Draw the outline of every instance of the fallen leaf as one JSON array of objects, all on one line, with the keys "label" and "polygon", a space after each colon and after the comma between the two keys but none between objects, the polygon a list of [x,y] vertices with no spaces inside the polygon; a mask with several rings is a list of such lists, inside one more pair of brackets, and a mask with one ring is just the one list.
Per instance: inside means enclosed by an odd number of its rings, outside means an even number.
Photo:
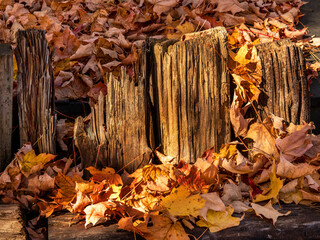
[{"label": "fallen leaf", "polygon": [[217,232],[227,228],[232,228],[230,227],[238,226],[240,223],[241,219],[236,217],[232,217],[233,210],[232,206],[228,206],[225,211],[217,211],[209,210],[207,214],[207,221],[203,219],[200,220],[196,222],[197,226],[202,227],[208,227],[211,233],[212,232]]},{"label": "fallen leaf", "polygon": [[199,210],[205,207],[205,199],[202,198],[200,194],[191,195],[187,188],[183,186],[179,186],[178,188],[174,188],[169,195],[162,199],[161,204],[164,207],[168,209],[169,213],[173,216],[193,216],[195,217],[199,215]]},{"label": "fallen leaf", "polygon": [[258,204],[252,203],[251,204],[252,207],[255,211],[256,215],[262,217],[260,218],[266,217],[264,218],[272,219],[274,226],[279,216],[285,216],[290,214],[292,212],[290,211],[286,212],[288,213],[282,214],[280,213],[272,207],[271,200],[266,204],[267,205],[262,206]]}]

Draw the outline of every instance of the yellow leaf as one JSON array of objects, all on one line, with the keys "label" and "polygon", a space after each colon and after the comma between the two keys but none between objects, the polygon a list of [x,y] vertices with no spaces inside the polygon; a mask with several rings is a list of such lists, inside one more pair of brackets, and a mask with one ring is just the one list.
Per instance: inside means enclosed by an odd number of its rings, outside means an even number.
[{"label": "yellow leaf", "polygon": [[276,176],[276,167],[275,160],[273,160],[272,173],[271,171],[270,178],[270,187],[269,185],[270,191],[267,192],[267,194],[258,194],[255,199],[254,202],[266,201],[264,200],[274,199],[278,196],[279,192],[283,185],[283,180],[282,180]]},{"label": "yellow leaf", "polygon": [[167,208],[169,212],[172,216],[188,216],[190,215],[196,217],[200,214],[199,210],[205,207],[205,200],[198,194],[194,195],[190,195],[190,193],[186,187],[182,185],[177,188],[174,188],[169,195],[164,198],[161,203],[162,206]]},{"label": "yellow leaf", "polygon": [[180,31],[181,33],[182,31],[182,34],[190,33],[194,32],[195,28],[193,24],[187,21],[188,22],[186,22],[183,24],[176,27],[176,29]]},{"label": "yellow leaf", "polygon": [[171,240],[189,240],[189,238],[185,231],[180,222],[173,222],[167,217],[160,215],[153,215],[152,217],[151,215],[152,223],[153,223],[151,227],[148,227],[148,233],[142,235],[147,240],[156,240],[160,239]]},{"label": "yellow leaf", "polygon": [[42,169],[45,164],[55,158],[55,155],[42,153],[38,155],[36,155],[34,150],[31,150],[24,155],[22,159],[21,157],[22,153],[19,158],[19,156],[18,155],[18,160],[20,168],[22,173],[27,177],[32,174]]},{"label": "yellow leaf", "polygon": [[217,211],[209,210],[207,214],[207,220],[206,222],[203,218],[197,222],[196,221],[197,226],[204,227],[208,227],[211,233],[212,232],[217,232],[227,228],[231,228],[232,227],[237,226],[240,224],[241,218],[233,217],[231,216],[234,210],[233,210],[232,206],[228,206],[224,212],[220,211]]},{"label": "yellow leaf", "polygon": [[249,51],[248,44],[246,44],[242,46],[237,53],[235,57],[235,60],[239,63],[243,65],[245,65],[249,63],[250,63],[251,59],[247,56]]}]

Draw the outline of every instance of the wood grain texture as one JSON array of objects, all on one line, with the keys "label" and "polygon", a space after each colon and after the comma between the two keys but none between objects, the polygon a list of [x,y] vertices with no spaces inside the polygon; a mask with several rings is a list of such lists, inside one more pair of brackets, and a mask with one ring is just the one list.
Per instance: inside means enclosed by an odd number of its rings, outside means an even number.
[{"label": "wood grain texture", "polygon": [[284,118],[286,121],[298,124],[304,121],[308,122],[310,119],[310,97],[307,80],[305,72],[305,61],[303,55],[302,50],[288,39],[284,39],[272,43],[268,43],[257,45],[258,54],[261,59],[262,67],[262,92],[259,99],[260,113],[263,118],[272,113],[277,116]]},{"label": "wood grain texture", "polygon": [[[71,220],[75,215],[69,213],[59,215],[57,216],[53,216],[48,219],[48,239],[51,240],[100,240],[113,239],[130,240],[135,239],[134,235],[135,234],[119,229],[118,228],[117,224],[101,224],[93,227],[89,225],[86,229],[83,222],[85,221],[77,222]],[[136,234],[137,238],[136,239],[139,240],[143,239]]]},{"label": "wood grain texture", "polygon": [[[311,240],[316,239],[320,239],[320,211],[319,207],[311,207],[300,205],[288,204],[281,205],[282,210],[277,206],[273,206],[282,213],[291,212],[288,216],[279,217],[275,225],[270,221],[261,218],[252,213],[246,213],[244,218],[237,227],[229,228],[216,233],[205,232],[200,239],[205,240],[212,240],[221,239],[232,240],[236,239],[240,240],[267,239],[274,239],[278,240],[293,239],[298,240],[307,239]],[[68,239],[72,240],[107,239],[134,239],[134,234],[131,232],[126,232],[118,229],[116,224],[108,225],[100,225],[86,229],[84,226],[84,221],[80,222],[69,227],[69,223],[74,215],[69,213],[63,215],[55,216],[49,218],[49,225],[48,230],[49,236],[49,240]],[[207,229],[196,227],[192,230],[185,230],[190,234],[197,238]],[[234,216],[240,217],[243,215],[237,214]],[[143,239],[138,236],[137,234],[137,239]]]},{"label": "wood grain texture", "polygon": [[12,50],[10,44],[5,44],[1,43],[0,46],[0,108],[0,161],[0,171],[3,171],[8,164],[10,163],[11,159],[11,145],[12,123],[12,109],[13,105],[12,101],[13,97],[13,55]]},{"label": "wood grain texture", "polygon": [[24,240],[28,239],[27,236],[25,228],[25,217],[19,205],[13,204],[0,204],[0,239],[15,240]]},{"label": "wood grain texture", "polygon": [[227,33],[225,29],[220,27],[206,31],[185,35],[181,41],[176,41],[170,40],[155,44],[154,49],[154,66],[152,82],[154,90],[154,100],[158,126],[159,138],[163,152],[178,159],[183,159],[188,162],[194,162],[197,157],[201,157],[202,153],[213,146],[218,150],[222,144],[230,140],[230,122],[229,117],[230,95],[230,82],[227,67],[228,52],[227,47]]},{"label": "wood grain texture", "polygon": [[118,170],[124,167],[127,171],[132,172],[140,166],[145,165],[150,158],[151,149],[148,144],[150,140],[148,135],[151,127],[147,120],[147,116],[151,113],[147,110],[145,78],[141,77],[133,79],[128,76],[125,68],[122,68],[119,79],[110,74],[106,81],[108,92],[105,98],[101,93],[97,104],[91,110],[91,118],[89,124],[84,124],[81,117],[77,118],[75,125],[74,139],[81,156],[83,167],[94,166],[97,160],[97,167],[101,168],[106,166],[114,168]]},{"label": "wood grain texture", "polygon": [[17,46],[15,50],[15,55],[17,60],[18,70],[17,78],[18,92],[19,119],[20,131],[20,145],[22,145],[29,141],[33,144],[37,143],[35,146],[39,152],[51,153],[55,153],[55,130],[56,118],[54,106],[54,82],[52,70],[51,56],[48,44],[45,38],[45,32],[40,30],[27,30],[25,31],[18,31],[17,36]]}]

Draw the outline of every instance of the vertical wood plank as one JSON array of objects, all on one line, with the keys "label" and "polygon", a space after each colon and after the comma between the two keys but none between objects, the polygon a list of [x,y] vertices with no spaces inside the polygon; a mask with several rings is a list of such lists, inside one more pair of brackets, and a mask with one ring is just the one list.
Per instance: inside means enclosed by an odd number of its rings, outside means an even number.
[{"label": "vertical wood plank", "polygon": [[11,160],[11,146],[12,124],[12,102],[13,94],[12,96],[13,88],[13,55],[12,50],[10,44],[3,44],[3,42],[0,46],[0,107],[0,171],[3,171],[7,165]]},{"label": "vertical wood plank", "polygon": [[45,38],[45,32],[40,30],[27,30],[25,31],[18,31],[17,36],[17,45],[15,52],[18,68],[17,82],[18,88],[19,121],[20,129],[20,145],[22,145],[26,142],[30,141],[40,152],[55,153],[55,132],[56,116],[54,106],[54,83],[50,51],[48,44]]},{"label": "vertical wood plank", "polygon": [[155,101],[155,108],[158,109],[159,137],[161,145],[165,154],[190,162],[194,162],[207,149],[214,146],[217,151],[222,144],[230,140],[230,124],[229,117],[230,95],[230,88],[229,75],[227,69],[228,50],[227,49],[227,31],[223,28],[216,28],[210,30],[197,33],[188,34],[180,41],[167,41],[155,44],[154,49],[154,72],[152,84],[156,86],[157,90],[154,97]]},{"label": "vertical wood plank", "polygon": [[285,39],[274,42],[257,45],[258,52],[262,65],[262,81],[261,88],[262,92],[259,99],[260,111],[261,118],[264,118],[271,113],[272,113],[283,118],[287,121],[297,124],[310,120],[310,97],[305,70],[305,61],[303,55],[302,50],[288,39]]}]

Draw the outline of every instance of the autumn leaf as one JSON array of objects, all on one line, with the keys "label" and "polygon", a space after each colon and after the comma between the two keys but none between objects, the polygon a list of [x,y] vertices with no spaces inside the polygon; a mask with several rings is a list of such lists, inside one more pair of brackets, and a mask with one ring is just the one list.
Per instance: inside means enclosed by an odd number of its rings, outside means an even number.
[{"label": "autumn leaf", "polygon": [[162,13],[167,11],[176,6],[178,2],[177,0],[146,0],[149,2],[152,4],[153,4],[153,11],[159,15],[159,17]]},{"label": "autumn leaf", "polygon": [[272,219],[274,226],[279,216],[285,216],[290,214],[292,212],[290,211],[286,212],[288,213],[282,214],[280,213],[272,207],[271,200],[266,204],[267,205],[262,206],[258,204],[252,203],[251,204],[252,207],[257,215],[258,216],[262,217],[260,218],[266,217],[264,218]]},{"label": "autumn leaf", "polygon": [[84,210],[86,217],[85,227],[90,224],[92,224],[94,227],[98,222],[98,221],[102,219],[104,220],[106,219],[105,212],[110,205],[109,206],[106,202],[102,202],[96,204],[87,206]]},{"label": "autumn leaf", "polygon": [[199,210],[205,207],[205,199],[200,196],[200,194],[191,195],[187,188],[183,186],[179,186],[178,188],[174,188],[169,195],[162,199],[161,204],[163,207],[167,208],[167,209],[172,216],[192,216],[196,217],[200,214]]},{"label": "autumn leaf", "polygon": [[217,192],[214,192],[210,193],[202,194],[201,197],[206,200],[204,208],[200,209],[200,216],[202,216],[206,221],[207,219],[207,213],[209,210],[218,211],[225,211],[226,208],[224,204],[220,198]]},{"label": "autumn leaf", "polygon": [[254,200],[254,202],[259,202],[271,199],[276,199],[281,188],[282,188],[283,184],[283,180],[282,180],[276,176],[276,164],[274,159],[272,167],[272,171],[270,175],[270,182],[269,191],[265,194],[258,194]]},{"label": "autumn leaf", "polygon": [[55,155],[42,153],[38,155],[36,155],[34,150],[31,150],[24,155],[22,154],[17,154],[17,158],[19,163],[19,167],[20,167],[22,173],[27,177],[32,174],[42,169],[45,164],[55,158]]},{"label": "autumn leaf", "polygon": [[55,179],[55,183],[58,187],[58,190],[56,194],[53,198],[56,203],[63,205],[63,206],[68,204],[73,201],[73,200],[76,196],[76,189],[75,191],[76,182],[84,182],[84,181],[79,175],[75,175],[72,178],[63,174],[59,172]]},{"label": "autumn leaf", "polygon": [[116,174],[114,169],[112,168],[106,167],[101,170],[99,170],[93,167],[90,167],[86,168],[90,173],[92,175],[91,179],[94,181],[101,182],[104,180],[105,180],[111,184],[119,185],[123,185],[120,175]]},{"label": "autumn leaf", "polygon": [[152,226],[148,227],[149,233],[143,234],[143,237],[147,240],[156,240],[160,239],[177,240],[189,240],[189,238],[183,227],[180,222],[172,222],[172,220],[165,216],[159,215],[153,215],[151,216],[152,222]]},{"label": "autumn leaf", "polygon": [[208,227],[211,233],[212,232],[217,232],[227,228],[232,228],[230,227],[238,226],[240,223],[241,219],[236,217],[232,217],[233,209],[231,206],[227,206],[226,211],[217,211],[209,210],[207,214],[207,221],[203,219],[200,220],[196,222],[197,226],[202,227]]}]

